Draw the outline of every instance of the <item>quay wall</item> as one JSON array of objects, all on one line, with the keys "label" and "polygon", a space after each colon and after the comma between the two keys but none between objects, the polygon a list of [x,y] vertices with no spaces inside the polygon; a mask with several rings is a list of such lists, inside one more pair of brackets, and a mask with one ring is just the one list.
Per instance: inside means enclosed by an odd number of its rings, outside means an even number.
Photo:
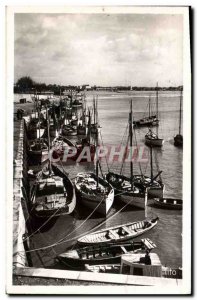
[{"label": "quay wall", "polygon": [[27,170],[28,172],[27,157],[27,148],[26,150],[27,144],[26,130],[25,119],[14,121],[14,150],[13,173],[13,266],[16,267],[29,266],[28,261],[25,253],[25,249],[24,245],[26,244],[26,247],[28,247],[28,240],[24,244],[23,240],[25,236],[28,232],[27,227],[27,221],[29,218],[27,206],[28,200],[28,194],[29,192],[28,187]]}]

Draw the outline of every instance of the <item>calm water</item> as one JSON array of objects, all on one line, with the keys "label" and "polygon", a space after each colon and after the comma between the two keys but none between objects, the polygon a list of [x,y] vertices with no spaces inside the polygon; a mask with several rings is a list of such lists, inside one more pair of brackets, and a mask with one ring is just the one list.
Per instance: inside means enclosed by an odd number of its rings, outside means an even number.
[{"label": "calm water", "polygon": [[[179,113],[179,92],[163,92],[159,94],[159,114],[160,120],[159,135],[165,139],[164,146],[160,149],[154,149],[153,157],[154,163],[154,174],[157,174],[157,162],[162,173],[162,179],[165,184],[165,195],[169,197],[182,197],[182,149],[174,148],[173,139],[174,135],[178,133]],[[148,98],[150,95],[153,108],[155,110],[155,93],[151,92],[131,92],[128,94],[115,94],[103,93],[99,95],[98,104],[99,122],[102,128],[102,136],[104,144],[120,144],[127,125],[129,108],[129,101],[132,96],[133,102],[133,118],[137,119],[142,117],[148,113]],[[148,216],[159,216],[159,220],[157,226],[142,237],[149,237],[157,246],[156,251],[159,255],[162,263],[171,266],[182,266],[182,240],[181,236],[182,228],[182,215],[180,211],[172,211],[160,209],[148,206]],[[74,215],[70,216],[63,216],[59,218],[47,227],[43,228],[42,232],[35,234],[31,241],[33,248],[43,247],[57,242],[62,238],[67,236],[67,240],[83,233],[100,223],[105,219],[100,216],[95,214],[83,224],[82,224],[91,212],[77,202],[77,206]],[[55,266],[54,257],[65,250],[75,242],[66,242],[57,246],[32,254],[33,264],[39,266],[51,267]],[[126,209],[114,217],[108,220],[101,228],[123,223],[144,219],[144,210],[135,210],[131,207],[127,207]],[[65,170],[69,173],[73,179],[80,170],[93,170],[94,166],[91,163],[86,165],[76,165],[68,166],[64,165]],[[144,136],[147,132],[147,128],[136,129],[136,139],[138,145],[144,145]],[[108,217],[112,216],[116,212],[124,205],[115,201],[114,205]],[[144,174],[150,175],[149,161],[141,164],[141,168]],[[139,164],[134,162],[134,170],[136,174],[140,174]],[[92,105],[92,94],[87,95],[87,106]],[[113,163],[112,170],[119,169],[119,165]],[[124,173],[128,175],[129,169],[125,164]],[[102,163],[103,173],[107,170],[106,164]]]}]

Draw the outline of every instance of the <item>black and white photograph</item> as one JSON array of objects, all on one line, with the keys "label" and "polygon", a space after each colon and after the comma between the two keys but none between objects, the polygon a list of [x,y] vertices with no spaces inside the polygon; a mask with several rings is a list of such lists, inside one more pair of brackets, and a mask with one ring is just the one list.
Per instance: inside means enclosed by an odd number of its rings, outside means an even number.
[{"label": "black and white photograph", "polygon": [[176,295],[191,294],[191,214],[192,210],[191,187],[191,146],[192,140],[191,117],[191,63],[189,6],[162,7],[156,6],[91,6],[43,7],[7,6],[6,11],[6,43],[7,77],[6,85],[7,97],[7,143],[12,146],[7,151],[7,275],[6,290],[8,294],[121,295],[141,294]]}]

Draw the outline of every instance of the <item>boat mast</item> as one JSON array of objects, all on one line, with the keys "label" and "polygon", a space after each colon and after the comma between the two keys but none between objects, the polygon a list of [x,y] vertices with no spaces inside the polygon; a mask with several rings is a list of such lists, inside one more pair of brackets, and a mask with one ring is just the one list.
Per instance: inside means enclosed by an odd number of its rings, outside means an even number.
[{"label": "boat mast", "polygon": [[[49,120],[48,108],[46,105],[46,110],[47,124],[48,138],[48,151],[50,151],[50,135]],[[51,174],[52,167],[51,166],[51,158],[49,154],[49,174]]]},{"label": "boat mast", "polygon": [[[96,170],[97,184],[97,189],[99,185],[99,179],[98,174],[99,176],[98,172],[99,174],[99,165],[98,150],[98,134],[96,134]],[[96,132],[98,132],[98,125],[96,122]],[[96,111],[95,113],[97,117],[98,112]],[[96,105],[96,102],[95,103]],[[96,109],[96,106],[95,107]]]},{"label": "boat mast", "polygon": [[88,109],[88,126],[87,139],[90,145],[90,141],[91,137],[90,139],[91,133],[91,118],[90,109]]},{"label": "boat mast", "polygon": [[38,136],[39,140],[39,144],[40,142],[40,110],[39,106],[37,106],[38,114],[38,124],[39,130],[38,129],[39,134],[39,138]]},{"label": "boat mast", "polygon": [[181,90],[180,101],[180,105],[179,118],[179,135],[181,135],[181,117],[182,103],[182,88]]},{"label": "boat mast", "polygon": [[[157,120],[159,120],[158,115],[158,83],[157,81],[156,94],[156,114]],[[156,131],[158,137],[158,126],[156,126]]]},{"label": "boat mast", "polygon": [[129,121],[129,128],[130,144],[130,179],[132,185],[133,183],[133,169],[132,154],[132,150],[133,134],[133,127],[132,112],[132,100],[131,98],[130,106]]},{"label": "boat mast", "polygon": [[153,165],[152,152],[152,144],[150,147],[150,161],[151,175],[151,184],[153,181]]},{"label": "boat mast", "polygon": [[94,95],[93,102],[93,106],[94,120],[94,127],[96,123],[95,109],[96,111],[95,97]]},{"label": "boat mast", "polygon": [[96,97],[96,117],[97,131],[98,129],[98,94]]},{"label": "boat mast", "polygon": [[150,95],[149,97],[149,119],[150,117]]}]

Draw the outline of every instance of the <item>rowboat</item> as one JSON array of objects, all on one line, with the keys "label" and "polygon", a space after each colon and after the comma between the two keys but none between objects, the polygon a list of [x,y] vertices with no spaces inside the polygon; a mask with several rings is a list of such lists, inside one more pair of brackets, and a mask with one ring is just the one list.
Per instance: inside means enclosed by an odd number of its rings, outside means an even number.
[{"label": "rowboat", "polygon": [[182,210],[182,199],[170,198],[155,198],[154,200],[153,198],[154,204],[154,205],[161,208],[170,209]]},{"label": "rowboat", "polygon": [[90,265],[107,264],[115,264],[121,262],[121,255],[126,254],[139,252],[145,252],[146,249],[150,250],[156,247],[156,246],[152,241],[148,239],[142,240],[137,242],[133,241],[129,243],[114,244],[108,245],[91,246],[69,250],[57,256],[57,258],[60,262],[64,262],[65,266],[67,263],[69,267],[74,268],[79,268],[83,267],[84,268],[86,264]]},{"label": "rowboat", "polygon": [[62,173],[56,166],[52,165],[51,168],[51,172],[49,169],[45,170],[44,169],[39,173],[36,181],[32,188],[31,195],[31,211],[33,215],[39,218],[57,217],[61,215],[71,214],[76,206],[76,199],[74,186],[66,174]]},{"label": "rowboat", "polygon": [[152,229],[157,223],[158,217],[150,220],[146,219],[142,221],[132,222],[121,225],[118,225],[113,227],[107,228],[85,235],[78,239],[78,243],[81,244],[87,245],[92,244],[107,244],[113,242],[124,242],[137,237]]},{"label": "rowboat", "polygon": [[113,203],[114,197],[114,190],[110,184],[106,181],[100,177],[95,174],[90,172],[91,173],[78,173],[76,178],[75,181],[75,185],[76,191],[79,196],[80,199],[83,204],[93,210],[96,209],[96,211],[106,216],[110,209]]},{"label": "rowboat", "polygon": [[[106,264],[94,265],[90,265],[86,264],[85,266],[85,270],[91,272],[96,273],[100,273],[119,274],[124,274],[131,275],[130,272],[130,268],[121,268],[121,263],[117,264]],[[167,267],[162,265],[161,265],[161,277],[166,278],[171,278],[182,279],[182,268]],[[154,255],[156,259],[156,254],[154,253],[152,254],[151,252],[151,256]],[[156,264],[158,261],[159,260],[156,260]]]}]

